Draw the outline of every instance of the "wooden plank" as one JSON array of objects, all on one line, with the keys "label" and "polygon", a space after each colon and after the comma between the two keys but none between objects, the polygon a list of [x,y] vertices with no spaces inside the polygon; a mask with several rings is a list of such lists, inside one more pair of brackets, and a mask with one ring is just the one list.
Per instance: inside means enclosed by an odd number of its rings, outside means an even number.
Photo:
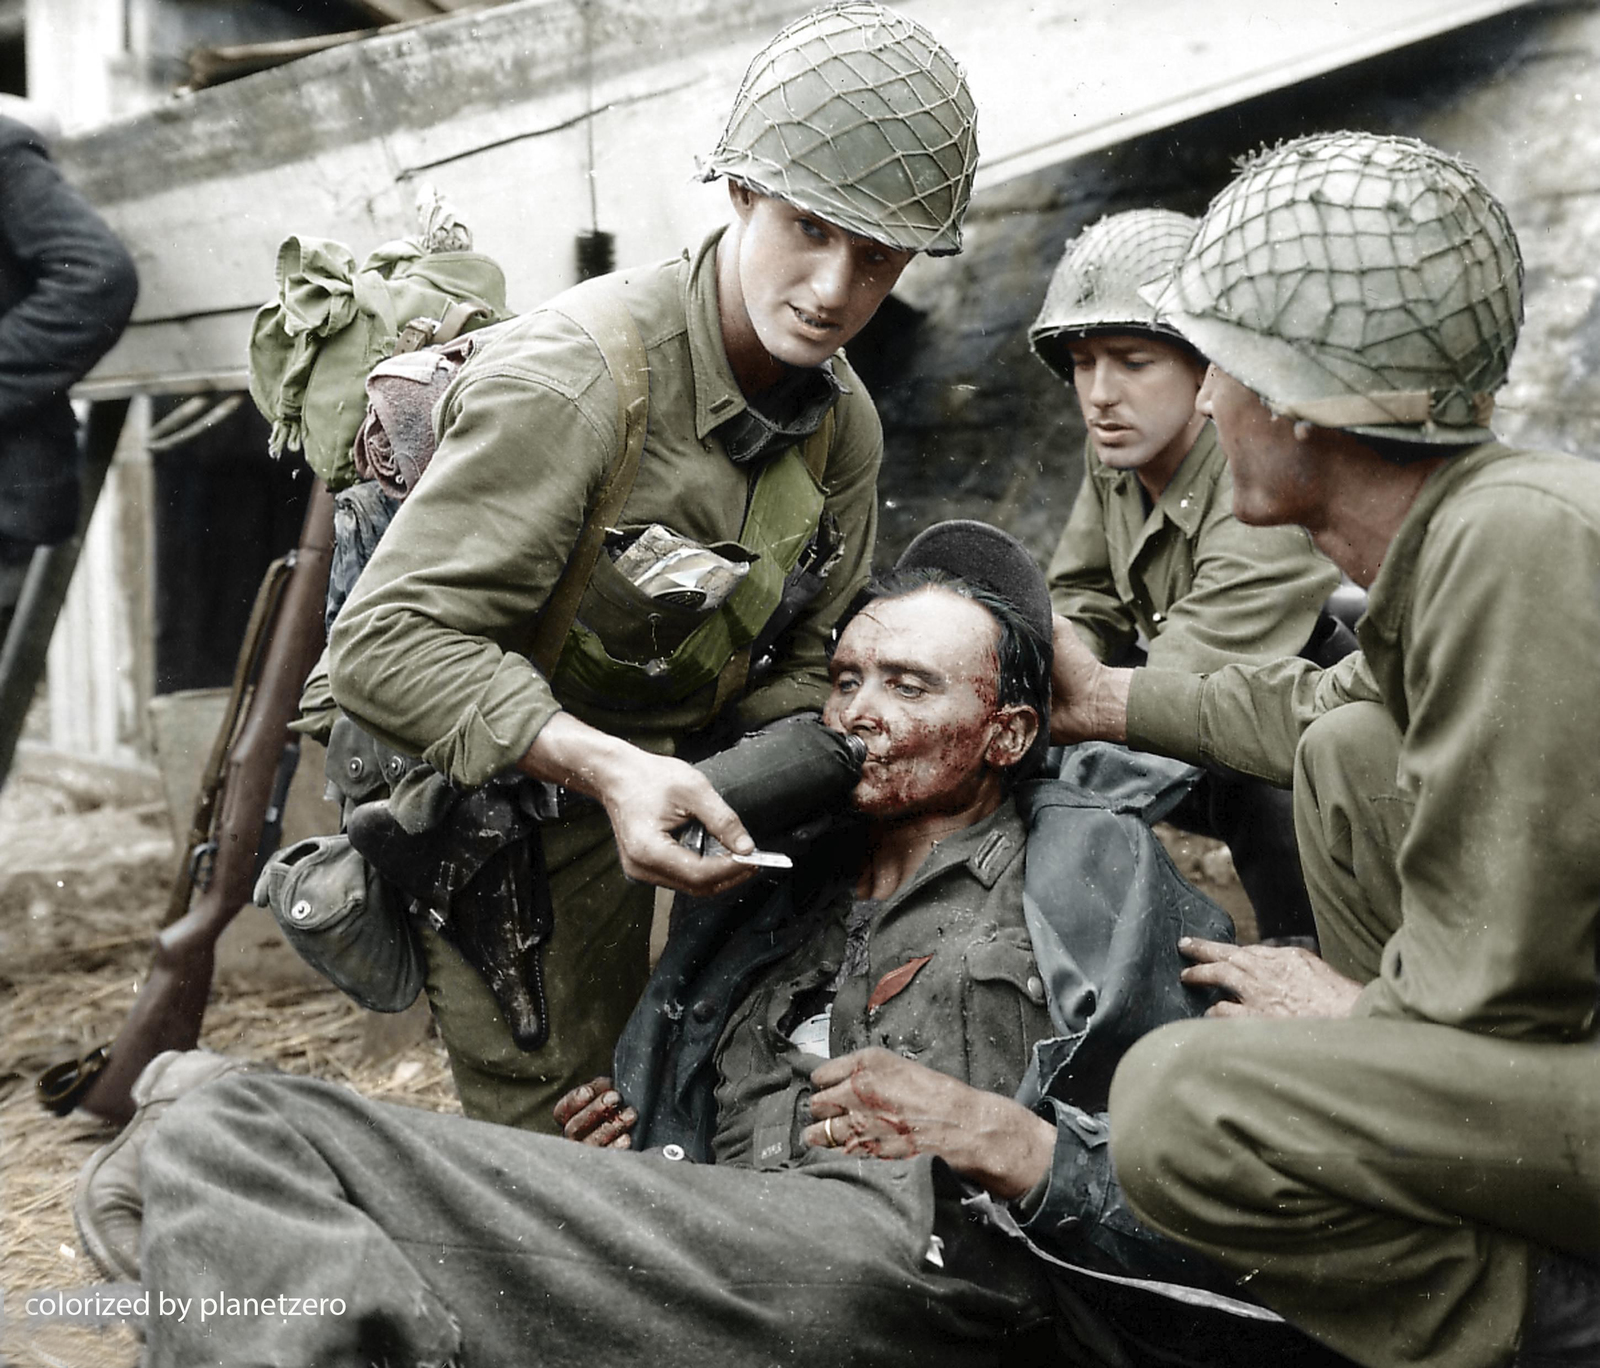
[{"label": "wooden plank", "polygon": [[284,64],[327,49],[358,40],[364,35],[362,29],[345,32],[246,44],[195,48],[187,54],[191,90]]},{"label": "wooden plank", "polygon": [[[422,182],[436,183],[476,229],[478,245],[506,265],[512,307],[525,309],[573,282],[575,235],[590,226],[590,141],[597,226],[615,234],[622,265],[674,252],[726,217],[723,191],[693,181],[694,157],[710,149],[748,58],[782,21],[809,8],[804,0],[662,0],[646,8],[616,0],[525,0],[370,39],[231,83],[65,145],[62,162],[132,246],[144,282],[134,326],[85,385],[86,394],[238,385],[249,313],[272,293],[276,244],[289,233],[340,238],[361,253],[412,230],[412,203]],[[1200,19],[1188,0],[989,0],[903,0],[900,8],[931,26],[965,62],[980,108],[981,188],[1525,3],[1521,0],[1281,0],[1208,6]]]}]

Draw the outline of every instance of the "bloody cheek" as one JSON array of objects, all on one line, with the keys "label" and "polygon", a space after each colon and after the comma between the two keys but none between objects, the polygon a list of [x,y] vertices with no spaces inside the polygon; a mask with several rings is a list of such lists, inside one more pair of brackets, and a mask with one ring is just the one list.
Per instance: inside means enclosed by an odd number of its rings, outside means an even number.
[{"label": "bloody cheek", "polygon": [[918,718],[906,720],[890,728],[891,741],[884,766],[869,764],[856,793],[857,808],[867,812],[891,812],[914,807],[929,799],[962,794],[977,773],[990,740],[989,730],[996,710],[995,671],[970,682],[980,705],[963,721],[951,723]]}]

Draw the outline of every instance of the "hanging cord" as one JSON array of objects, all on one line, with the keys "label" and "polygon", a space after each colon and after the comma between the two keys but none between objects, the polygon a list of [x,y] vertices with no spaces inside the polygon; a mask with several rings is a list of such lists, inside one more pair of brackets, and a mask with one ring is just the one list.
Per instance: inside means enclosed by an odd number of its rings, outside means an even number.
[{"label": "hanging cord", "polygon": [[577,272],[580,281],[610,273],[615,267],[615,235],[599,230],[598,219],[595,153],[594,44],[594,11],[598,0],[582,0],[586,105],[585,129],[586,143],[586,168],[590,214],[589,230],[578,234],[576,245]]}]

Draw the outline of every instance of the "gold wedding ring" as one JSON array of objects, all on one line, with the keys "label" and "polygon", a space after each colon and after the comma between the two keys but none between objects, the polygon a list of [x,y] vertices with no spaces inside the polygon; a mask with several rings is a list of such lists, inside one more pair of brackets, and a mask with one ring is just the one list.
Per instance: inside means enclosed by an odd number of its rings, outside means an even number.
[{"label": "gold wedding ring", "polygon": [[838,1147],[839,1141],[835,1135],[833,1125],[835,1118],[831,1116],[825,1119],[824,1128],[829,1147]]}]

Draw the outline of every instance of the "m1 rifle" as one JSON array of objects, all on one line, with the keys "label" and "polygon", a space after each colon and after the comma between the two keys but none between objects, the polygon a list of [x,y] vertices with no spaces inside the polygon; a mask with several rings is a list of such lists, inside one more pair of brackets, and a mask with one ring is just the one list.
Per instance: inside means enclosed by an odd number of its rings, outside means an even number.
[{"label": "m1 rifle", "polygon": [[251,896],[264,840],[280,814],[299,748],[288,724],[295,718],[302,688],[324,646],[323,620],[333,536],[333,498],[320,480],[313,489],[297,548],[270,567],[258,593],[237,663],[230,698],[200,788],[165,917],[155,943],[151,970],[114,1041],[82,1058],[52,1067],[38,1081],[41,1103],[62,1116],[77,1106],[121,1124],[134,1114],[131,1087],[147,1063],[162,1051],[195,1048],[211,985],[217,938]]}]

